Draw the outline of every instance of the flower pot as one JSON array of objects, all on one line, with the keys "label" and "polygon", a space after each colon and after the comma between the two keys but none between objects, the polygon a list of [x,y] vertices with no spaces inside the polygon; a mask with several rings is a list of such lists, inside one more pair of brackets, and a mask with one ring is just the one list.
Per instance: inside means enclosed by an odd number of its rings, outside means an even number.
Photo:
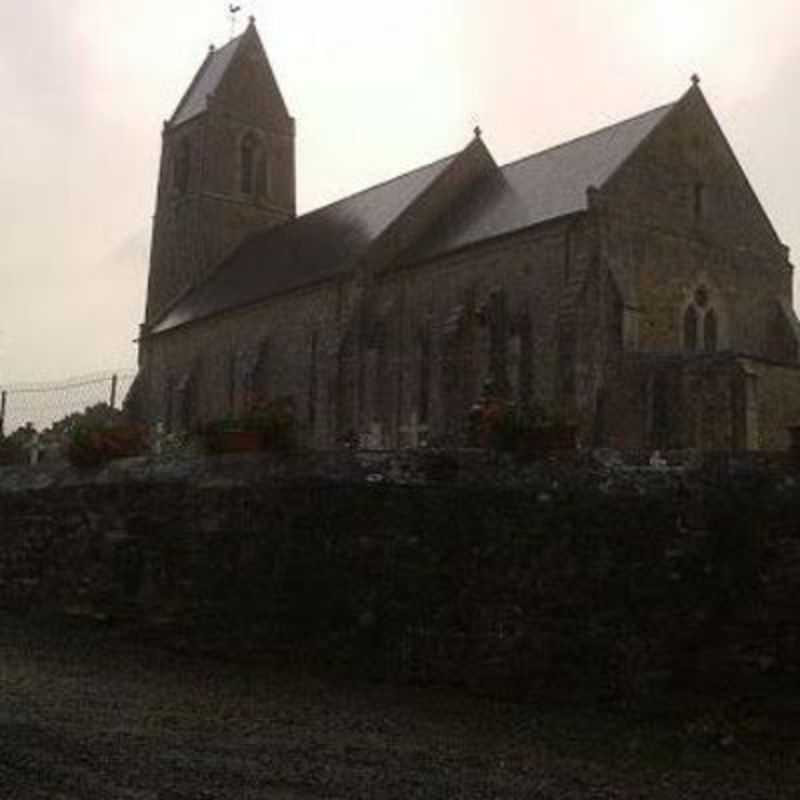
[{"label": "flower pot", "polygon": [[142,428],[132,425],[120,425],[112,428],[87,431],[79,435],[74,436],[67,449],[66,455],[71,464],[79,468],[94,468],[112,460],[140,455],[145,450],[144,433]]},{"label": "flower pot", "polygon": [[262,431],[248,430],[224,430],[206,433],[206,445],[208,450],[213,453],[237,453],[256,452],[262,450],[264,446],[264,439]]}]

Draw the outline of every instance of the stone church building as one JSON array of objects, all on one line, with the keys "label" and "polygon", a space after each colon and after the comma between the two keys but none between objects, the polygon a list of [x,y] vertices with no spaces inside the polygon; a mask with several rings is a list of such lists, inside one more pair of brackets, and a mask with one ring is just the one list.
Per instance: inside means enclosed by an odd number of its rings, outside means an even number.
[{"label": "stone church building", "polygon": [[420,442],[463,443],[470,410],[488,387],[521,409],[540,408],[576,423],[584,446],[729,449],[783,448],[789,443],[785,426],[800,422],[800,327],[792,307],[792,264],[695,80],[678,101],[504,166],[498,165],[477,131],[462,151],[299,217],[295,207],[295,128],[252,19],[247,31],[219,50],[211,49],[164,130],[145,319],[141,329],[137,401],[147,419],[175,430],[241,412],[252,399],[290,401],[308,445],[331,448],[357,434],[376,447],[414,446]]}]

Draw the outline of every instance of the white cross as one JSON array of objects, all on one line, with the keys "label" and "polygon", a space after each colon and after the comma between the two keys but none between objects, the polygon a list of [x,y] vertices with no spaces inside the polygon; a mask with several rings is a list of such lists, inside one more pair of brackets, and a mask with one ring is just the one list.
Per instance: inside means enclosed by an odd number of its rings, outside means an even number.
[{"label": "white cross", "polygon": [[417,412],[411,414],[410,424],[399,429],[401,434],[407,435],[409,439],[408,447],[412,449],[419,448],[423,442],[429,430],[428,425],[419,423]]},{"label": "white cross", "polygon": [[32,466],[38,465],[41,454],[43,449],[41,445],[39,434],[35,432],[30,441],[26,446],[28,450],[29,458],[29,464]]},{"label": "white cross", "polygon": [[368,431],[361,433],[359,437],[359,449],[373,450],[380,449],[382,442],[382,428],[380,422],[373,420]]}]

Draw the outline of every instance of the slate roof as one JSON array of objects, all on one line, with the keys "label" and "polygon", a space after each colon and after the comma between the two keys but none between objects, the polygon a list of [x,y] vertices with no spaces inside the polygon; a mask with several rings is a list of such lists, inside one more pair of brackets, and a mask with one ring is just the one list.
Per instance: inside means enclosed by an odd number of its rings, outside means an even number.
[{"label": "slate roof", "polygon": [[406,259],[413,260],[432,256],[587,209],[586,189],[590,186],[601,188],[675,105],[669,104],[524,158],[500,168],[500,176],[490,176],[468,193],[413,251]]},{"label": "slate roof", "polygon": [[207,107],[207,96],[214,93],[232,61],[245,34],[241,34],[217,50],[210,50],[206,58],[170,120],[170,125],[178,125],[187,121],[204,112]]},{"label": "slate roof", "polygon": [[[376,238],[459,156],[454,155],[339,201],[260,234],[249,237],[206,283],[188,293],[152,331],[157,334],[223,311],[250,305],[282,292],[302,287],[341,274],[354,264]],[[407,255],[404,261],[416,261],[587,209],[586,189],[590,186],[602,187],[674,106],[669,104],[507,165],[469,189],[436,226]]]},{"label": "slate roof", "polygon": [[453,161],[454,157],[448,157],[309,213],[275,228],[250,236],[218,269],[208,281],[191,292],[170,311],[153,331],[159,333],[224,310],[246,306],[276,294],[309,285],[344,272],[357,261],[370,245]]}]

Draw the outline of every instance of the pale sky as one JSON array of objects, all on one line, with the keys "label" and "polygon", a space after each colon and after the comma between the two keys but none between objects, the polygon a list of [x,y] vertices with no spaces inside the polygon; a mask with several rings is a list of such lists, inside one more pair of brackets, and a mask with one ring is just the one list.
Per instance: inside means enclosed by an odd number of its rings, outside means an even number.
[{"label": "pale sky", "polygon": [[[297,121],[298,203],[300,213],[463,148],[478,122],[497,161],[502,164],[680,97],[694,72],[775,227],[800,265],[800,218],[797,200],[800,58],[798,0],[408,0],[401,4],[384,0],[243,0],[239,31],[253,13],[290,111]],[[0,384],[60,378],[135,364],[134,338],[143,314],[151,220],[154,206],[162,120],[169,117],[212,42],[223,45],[231,35],[225,0],[0,0],[0,97],[4,114],[0,175]]]}]

